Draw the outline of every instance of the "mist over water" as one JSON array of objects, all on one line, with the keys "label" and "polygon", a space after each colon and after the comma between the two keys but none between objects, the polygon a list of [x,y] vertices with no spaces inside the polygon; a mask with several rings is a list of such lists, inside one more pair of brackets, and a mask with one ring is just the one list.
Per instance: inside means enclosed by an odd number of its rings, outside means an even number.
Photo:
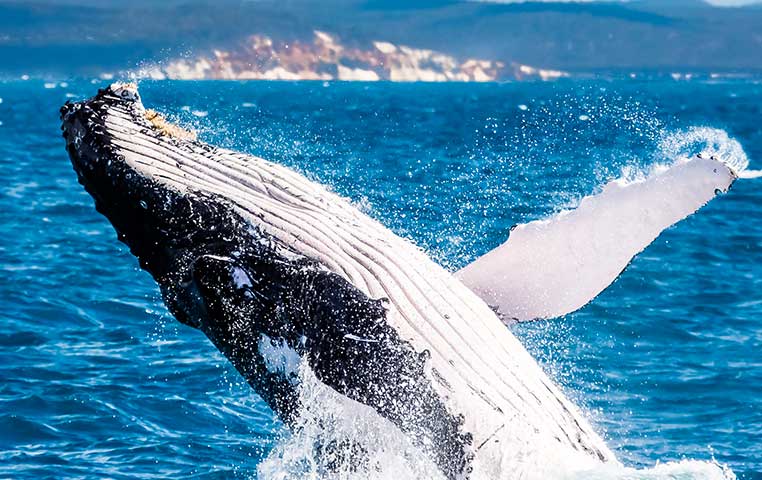
[{"label": "mist over water", "polygon": [[[697,214],[669,230],[637,258],[617,282],[583,310],[565,318],[511,327],[546,369],[594,422],[627,468],[613,467],[586,473],[580,478],[722,478],[724,464],[742,479],[762,477],[762,337],[759,322],[762,312],[762,197],[759,181],[743,179],[762,167],[762,131],[759,127],[762,86],[754,83],[599,83],[574,81],[551,84],[434,85],[285,83],[141,83],[145,104],[186,125],[194,125],[203,140],[282,162],[328,185],[401,234],[410,237],[448,268],[457,269],[505,240],[511,225],[545,217],[570,206],[614,178],[635,178],[650,169],[701,152],[724,159],[742,176],[733,189]],[[47,89],[39,81],[0,83],[0,234],[4,331],[0,336],[0,477],[37,478],[48,476],[114,477],[315,478],[322,470],[314,452],[319,435],[362,436],[381,452],[369,469],[381,478],[402,478],[404,469],[427,467],[352,405],[338,409],[328,393],[317,388],[306,392],[315,408],[304,412],[304,429],[290,435],[203,335],[178,324],[164,309],[153,281],[141,270],[79,185],[64,152],[55,111],[69,97],[93,96],[97,85],[77,81]],[[320,429],[328,419],[334,429]]]}]

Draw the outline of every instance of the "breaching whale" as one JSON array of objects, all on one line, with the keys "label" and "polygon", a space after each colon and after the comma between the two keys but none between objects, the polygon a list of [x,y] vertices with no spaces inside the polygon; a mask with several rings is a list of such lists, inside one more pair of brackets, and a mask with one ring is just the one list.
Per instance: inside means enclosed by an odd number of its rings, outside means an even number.
[{"label": "breaching whale", "polygon": [[[102,90],[90,100],[67,104],[60,110],[66,147],[80,182],[94,199],[96,209],[108,218],[118,235],[157,282],[169,311],[181,322],[202,331],[287,424],[293,424],[299,412],[299,375],[284,357],[273,359],[273,351],[286,352],[309,366],[317,379],[343,397],[366,406],[401,432],[449,479],[541,478],[531,468],[539,462],[552,460],[568,471],[589,469],[601,463],[617,463],[615,456],[573,403],[558,389],[477,291],[499,309],[510,311],[511,290],[501,287],[500,281],[521,282],[522,278],[487,272],[498,283],[479,283],[479,261],[459,274],[468,285],[436,264],[411,242],[397,236],[339,196],[287,168],[262,159],[205,144],[143,107],[136,85],[118,83]],[[553,309],[522,306],[514,317],[536,318],[578,308],[604,287],[609,275],[595,276],[594,285]],[[725,190],[736,176],[719,161],[692,165],[714,179],[700,185]],[[645,240],[641,239],[619,249],[635,255]],[[688,198],[695,210],[712,197]],[[564,255],[551,240],[546,255]],[[612,268],[623,268],[618,256]],[[508,262],[506,269],[520,268]]]}]

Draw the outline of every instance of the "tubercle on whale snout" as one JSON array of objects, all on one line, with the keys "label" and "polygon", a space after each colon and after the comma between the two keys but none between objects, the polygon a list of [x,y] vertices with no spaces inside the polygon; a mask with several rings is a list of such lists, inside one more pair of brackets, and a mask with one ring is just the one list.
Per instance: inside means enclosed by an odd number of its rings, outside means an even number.
[{"label": "tubercle on whale snout", "polygon": [[[471,435],[463,431],[463,418],[450,412],[424,372],[428,357],[425,352],[416,352],[386,321],[387,311],[381,302],[369,298],[341,276],[326,270],[320,263],[300,255],[243,218],[226,199],[190,189],[182,191],[143,174],[123,157],[106,127],[105,117],[115,104],[131,115],[135,124],[154,135],[162,135],[145,117],[137,95],[124,97],[107,88],[90,101],[66,105],[61,109],[66,146],[80,181],[95,200],[97,210],[110,220],[120,238],[158,283],[167,306],[180,322],[202,330],[286,423],[294,423],[299,411],[297,378],[291,373],[271,371],[258,346],[264,338],[281,340],[303,358],[321,381],[348,397],[370,407],[397,426],[430,455],[448,478],[460,478],[469,471],[473,445]],[[207,147],[197,142],[173,138],[172,142],[185,142],[180,146]]]}]

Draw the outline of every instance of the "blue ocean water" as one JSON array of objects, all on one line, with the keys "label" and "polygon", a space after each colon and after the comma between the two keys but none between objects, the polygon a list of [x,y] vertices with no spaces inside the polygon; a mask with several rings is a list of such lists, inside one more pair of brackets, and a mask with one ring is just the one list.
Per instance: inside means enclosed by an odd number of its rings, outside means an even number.
[{"label": "blue ocean water", "polygon": [[[153,281],[143,272],[76,181],[60,137],[57,109],[66,99],[91,97],[101,84],[83,81],[44,85],[42,81],[0,83],[0,319],[0,478],[252,478],[284,428],[201,333],[179,325],[164,309]],[[511,225],[544,217],[571,205],[629,167],[641,168],[670,159],[662,141],[696,125],[722,130],[741,143],[754,169],[762,168],[762,84],[749,81],[715,82],[568,81],[546,84],[381,84],[234,82],[142,82],[144,103],[197,130],[203,140],[256,154],[291,166],[349,197],[400,234],[410,237],[448,268],[456,269],[505,240]],[[740,179],[730,192],[666,232],[636,259],[616,283],[581,311],[560,319],[512,326],[514,332],[588,415],[626,464],[640,468],[683,459],[715,460],[728,466],[742,479],[762,478],[762,180]]]}]

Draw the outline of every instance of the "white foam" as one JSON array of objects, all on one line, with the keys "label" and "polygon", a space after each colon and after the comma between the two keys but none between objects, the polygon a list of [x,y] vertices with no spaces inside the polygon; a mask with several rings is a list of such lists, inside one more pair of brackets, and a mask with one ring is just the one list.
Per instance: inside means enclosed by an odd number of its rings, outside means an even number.
[{"label": "white foam", "polygon": [[665,136],[660,143],[660,151],[666,158],[675,160],[691,158],[698,154],[707,157],[714,157],[730,167],[737,175],[745,170],[748,166],[749,160],[740,143],[735,139],[729,136],[726,131],[716,128],[701,126],[673,132]]},{"label": "white foam", "polygon": [[735,480],[736,476],[733,471],[726,466],[714,461],[681,460],[683,461],[659,463],[652,467],[639,469],[613,465],[601,465],[592,470],[578,473],[568,478],[572,480]]},{"label": "white foam", "polygon": [[257,468],[257,478],[265,480],[341,479],[346,480],[402,480],[413,479],[444,480],[443,476],[431,461],[419,450],[390,422],[379,415],[372,409],[339,394],[318,380],[305,362],[299,370],[301,408],[295,426],[289,434],[285,432],[268,456]]},{"label": "white foam", "polygon": [[[395,426],[372,409],[341,395],[318,380],[305,361],[298,368],[300,410],[294,428],[283,432],[268,456],[257,466],[257,478],[261,480],[444,480],[444,476],[428,458]],[[506,468],[494,474],[490,473],[470,476],[471,480],[499,480],[515,478],[551,480],[735,480],[736,476],[729,468],[714,461],[702,461],[688,460],[660,463],[648,468],[632,468],[613,462],[602,464],[581,456],[570,460],[579,461],[578,468],[570,470],[567,450],[559,449],[544,458],[535,454],[536,443],[520,440],[528,438],[523,434],[519,434],[510,427],[499,433],[509,442],[503,443]]]},{"label": "white foam", "polygon": [[748,179],[752,179],[762,177],[762,170],[745,170],[739,173],[739,178]]}]

